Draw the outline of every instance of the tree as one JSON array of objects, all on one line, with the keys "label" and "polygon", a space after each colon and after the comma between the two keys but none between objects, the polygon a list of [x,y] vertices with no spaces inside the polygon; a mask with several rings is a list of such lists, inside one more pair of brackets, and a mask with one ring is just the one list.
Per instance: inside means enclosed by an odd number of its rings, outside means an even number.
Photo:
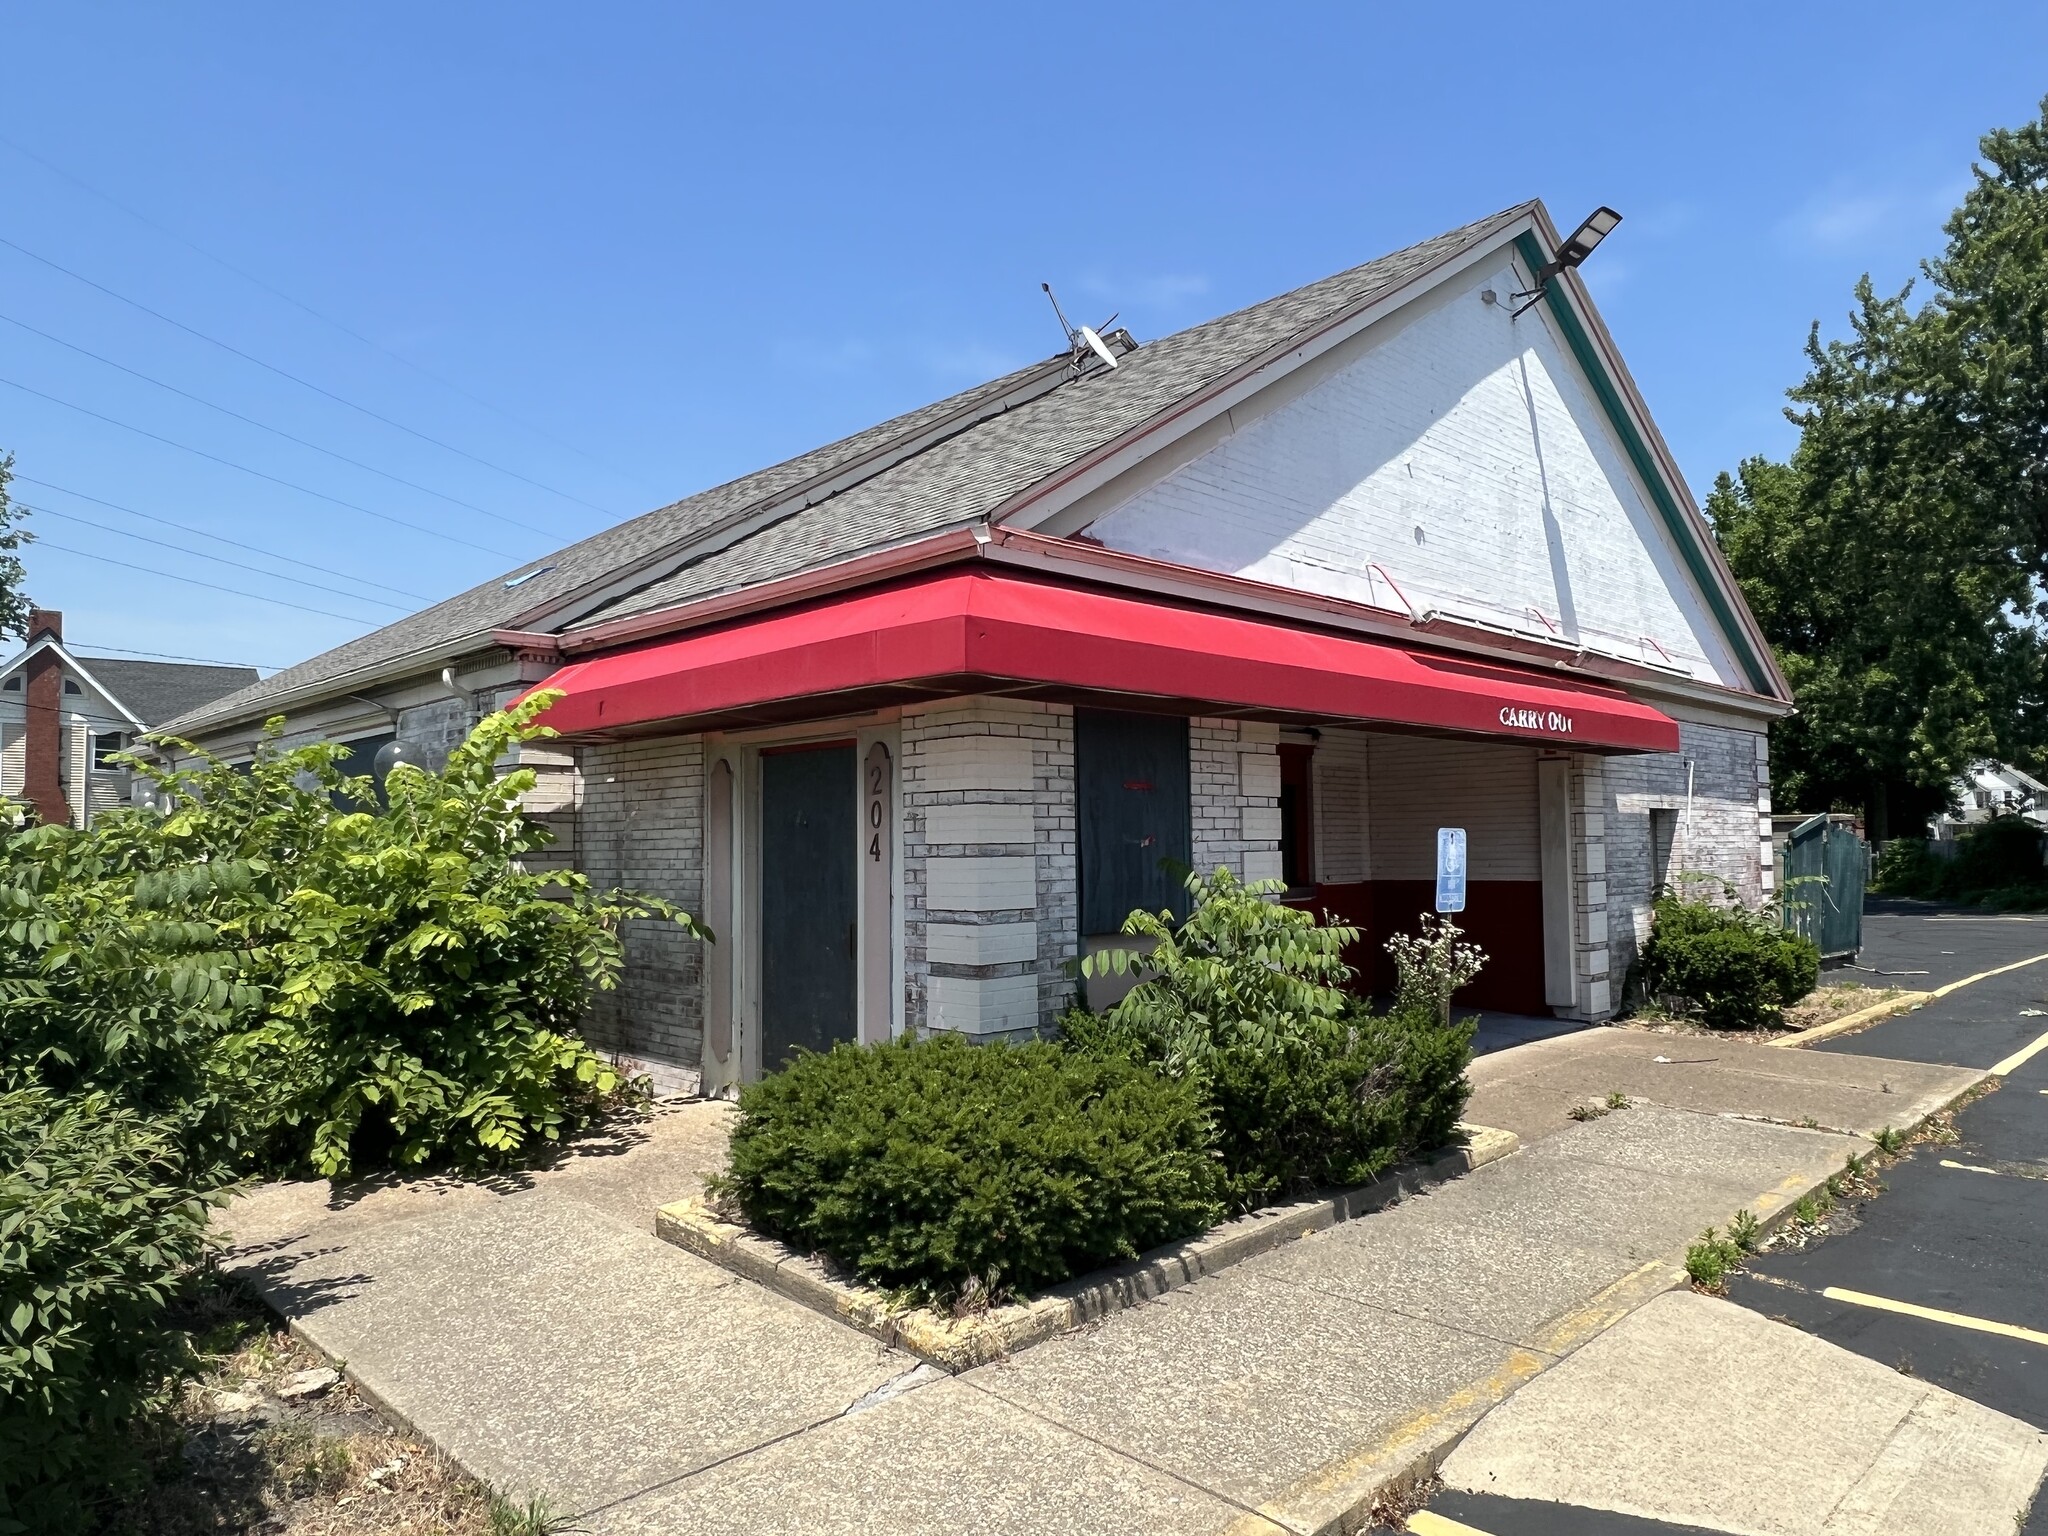
[{"label": "tree", "polygon": [[2048,130],[2039,122],[1986,136],[1974,187],[1948,225],[1947,253],[1923,266],[1935,292],[1918,310],[1909,306],[1911,288],[1880,298],[1866,276],[1857,286],[1848,337],[1823,343],[1816,323],[1807,342],[1808,375],[1789,393],[1801,440],[1785,464],[1754,457],[1718,479],[1706,505],[1716,536],[1793,685],[1800,712],[1773,732],[1780,802],[1801,809],[1862,806],[1874,838],[1909,829],[1946,801],[1952,778],[1984,755],[2037,762],[2048,739],[2042,600],[2048,542],[2048,164]]},{"label": "tree", "polygon": [[33,541],[34,535],[17,523],[28,515],[29,509],[12,500],[7,489],[13,477],[13,455],[0,455],[0,635],[27,636],[31,604],[24,590],[26,571],[19,552],[24,545]]}]

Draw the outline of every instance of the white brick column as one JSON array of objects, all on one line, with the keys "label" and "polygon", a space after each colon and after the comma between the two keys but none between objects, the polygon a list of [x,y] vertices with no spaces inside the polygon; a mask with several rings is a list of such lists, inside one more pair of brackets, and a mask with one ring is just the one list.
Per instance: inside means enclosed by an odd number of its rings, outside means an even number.
[{"label": "white brick column", "polygon": [[1063,1008],[1075,984],[1062,969],[1073,951],[1075,918],[1074,792],[1071,711],[1061,707],[972,697],[905,714],[902,725],[905,1017],[919,1031],[948,1030],[979,1038],[1021,1038],[1037,1031]]},{"label": "white brick column", "polygon": [[1574,1015],[1594,1021],[1611,1015],[1615,988],[1611,976],[1608,924],[1609,892],[1606,841],[1606,810],[1608,803],[1605,758],[1581,753],[1574,757],[1571,772],[1574,969]]},{"label": "white brick column", "polygon": [[1265,722],[1196,718],[1189,722],[1192,857],[1195,870],[1205,876],[1223,864],[1247,882],[1281,878],[1279,727]]},{"label": "white brick column", "polygon": [[1759,848],[1758,865],[1760,895],[1767,900],[1776,890],[1776,875],[1773,837],[1768,736],[1760,732],[1755,737],[1755,769]]}]

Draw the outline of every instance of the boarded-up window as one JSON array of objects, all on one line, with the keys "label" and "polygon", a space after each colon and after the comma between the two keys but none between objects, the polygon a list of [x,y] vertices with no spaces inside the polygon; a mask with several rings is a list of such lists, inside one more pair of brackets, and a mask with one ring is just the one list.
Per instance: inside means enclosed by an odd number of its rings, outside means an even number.
[{"label": "boarded-up window", "polygon": [[1115,934],[1133,909],[1186,911],[1184,879],[1192,858],[1189,740],[1185,718],[1076,709],[1075,740],[1081,931],[1084,935]]}]

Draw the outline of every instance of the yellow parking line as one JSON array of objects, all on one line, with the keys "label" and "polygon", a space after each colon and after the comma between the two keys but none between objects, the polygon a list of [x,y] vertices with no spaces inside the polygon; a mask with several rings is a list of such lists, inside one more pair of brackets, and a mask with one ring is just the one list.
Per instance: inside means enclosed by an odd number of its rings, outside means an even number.
[{"label": "yellow parking line", "polygon": [[2039,963],[2048,959],[2048,952],[2033,957],[1969,976],[1933,989],[1933,995],[1937,1000],[1959,989],[1992,977]]},{"label": "yellow parking line", "polygon": [[1937,1322],[1958,1327],[2012,1338],[2048,1347],[2048,1334],[2018,1326],[1917,1305],[1846,1289],[1827,1286],[1821,1293],[1825,1298]]},{"label": "yellow parking line", "polygon": [[2028,1045],[1999,1062],[1990,1069],[1993,1076],[2007,1077],[2043,1050],[2048,1048],[2048,1034],[2044,1034]]},{"label": "yellow parking line", "polygon": [[1452,1519],[1425,1510],[1409,1515],[1405,1528],[1412,1536],[1489,1536],[1487,1533]]}]

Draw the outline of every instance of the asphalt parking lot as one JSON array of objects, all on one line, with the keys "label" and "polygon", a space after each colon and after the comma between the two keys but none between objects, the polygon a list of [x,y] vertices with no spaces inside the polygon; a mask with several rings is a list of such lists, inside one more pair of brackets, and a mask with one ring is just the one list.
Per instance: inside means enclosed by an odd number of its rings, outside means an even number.
[{"label": "asphalt parking lot", "polygon": [[[1883,1192],[1845,1207],[1806,1246],[1775,1248],[1751,1260],[1730,1282],[1730,1301],[2048,1431],[2048,1129],[2048,917],[2002,917],[1902,903],[1872,903],[1854,977],[1921,992],[1965,982],[1945,997],[1814,1049],[1921,1062],[2005,1069],[1996,1086],[1958,1111],[1954,1145],[1922,1144],[1883,1173]],[[1407,1528],[1424,1536],[1695,1536],[1699,1529],[1571,1506],[1444,1491]],[[2041,1499],[2019,1536],[2048,1536],[2048,1499]]]}]

